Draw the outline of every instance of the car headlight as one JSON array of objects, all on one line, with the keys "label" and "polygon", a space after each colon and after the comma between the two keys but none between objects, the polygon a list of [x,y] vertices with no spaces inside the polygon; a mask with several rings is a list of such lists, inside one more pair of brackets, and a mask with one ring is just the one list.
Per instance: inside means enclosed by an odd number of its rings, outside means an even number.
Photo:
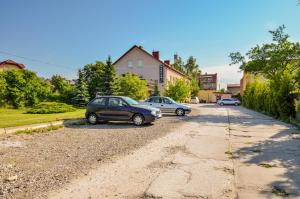
[{"label": "car headlight", "polygon": [[156,116],[156,111],[154,109],[152,112],[151,110],[151,115]]}]

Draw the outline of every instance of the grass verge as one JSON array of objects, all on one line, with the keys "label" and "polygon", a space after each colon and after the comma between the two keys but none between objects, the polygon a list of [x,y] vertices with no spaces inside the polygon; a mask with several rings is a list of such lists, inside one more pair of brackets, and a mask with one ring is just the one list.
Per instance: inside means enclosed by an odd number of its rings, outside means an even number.
[{"label": "grass verge", "polygon": [[30,114],[26,113],[28,109],[11,109],[1,108],[0,111],[0,128],[4,128],[11,127],[27,125],[34,124],[49,122],[68,119],[77,119],[84,118],[85,109],[76,109],[75,111],[71,112],[62,113],[48,114]]}]

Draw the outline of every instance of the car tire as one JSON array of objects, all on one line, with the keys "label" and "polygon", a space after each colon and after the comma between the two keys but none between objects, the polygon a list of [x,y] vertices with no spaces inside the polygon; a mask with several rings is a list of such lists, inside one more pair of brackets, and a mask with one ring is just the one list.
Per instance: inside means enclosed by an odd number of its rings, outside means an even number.
[{"label": "car tire", "polygon": [[132,120],[134,124],[134,125],[139,126],[143,125],[145,120],[143,116],[144,115],[139,114],[135,114],[132,119]]},{"label": "car tire", "polygon": [[93,113],[89,114],[87,119],[89,124],[95,125],[96,123],[97,125],[98,120],[97,115]]},{"label": "car tire", "polygon": [[179,109],[176,109],[176,115],[179,116],[184,116],[185,115],[185,111],[181,108],[177,108]]},{"label": "car tire", "polygon": [[221,101],[220,106],[223,106],[225,104],[222,102]]},{"label": "car tire", "polygon": [[238,106],[240,104],[236,103],[235,102],[235,106]]}]

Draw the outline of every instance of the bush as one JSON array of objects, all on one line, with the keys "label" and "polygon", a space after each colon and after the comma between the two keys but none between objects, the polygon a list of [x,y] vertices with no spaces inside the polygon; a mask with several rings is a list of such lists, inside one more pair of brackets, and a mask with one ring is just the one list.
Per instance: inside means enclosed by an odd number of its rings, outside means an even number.
[{"label": "bush", "polygon": [[27,111],[27,113],[36,114],[45,114],[58,113],[71,112],[76,110],[75,108],[70,105],[64,104],[66,103],[48,102],[43,102],[36,105]]},{"label": "bush", "polygon": [[116,86],[117,86],[118,90],[117,94],[130,97],[136,100],[142,100],[148,97],[149,93],[148,92],[147,82],[146,81],[141,79],[136,75],[128,73],[128,74],[118,78]]},{"label": "bush", "polygon": [[190,97],[191,92],[190,91],[190,86],[185,80],[179,79],[173,83],[169,84],[168,87],[165,92],[165,95],[175,100],[176,101],[182,102],[186,100],[186,99]]}]

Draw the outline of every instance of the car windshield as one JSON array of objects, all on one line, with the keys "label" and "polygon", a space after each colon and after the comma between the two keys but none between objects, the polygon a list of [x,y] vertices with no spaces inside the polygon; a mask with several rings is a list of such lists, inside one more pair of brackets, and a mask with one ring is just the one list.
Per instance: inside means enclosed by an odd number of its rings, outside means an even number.
[{"label": "car windshield", "polygon": [[130,105],[138,105],[139,103],[131,98],[129,97],[123,97],[124,100]]}]

